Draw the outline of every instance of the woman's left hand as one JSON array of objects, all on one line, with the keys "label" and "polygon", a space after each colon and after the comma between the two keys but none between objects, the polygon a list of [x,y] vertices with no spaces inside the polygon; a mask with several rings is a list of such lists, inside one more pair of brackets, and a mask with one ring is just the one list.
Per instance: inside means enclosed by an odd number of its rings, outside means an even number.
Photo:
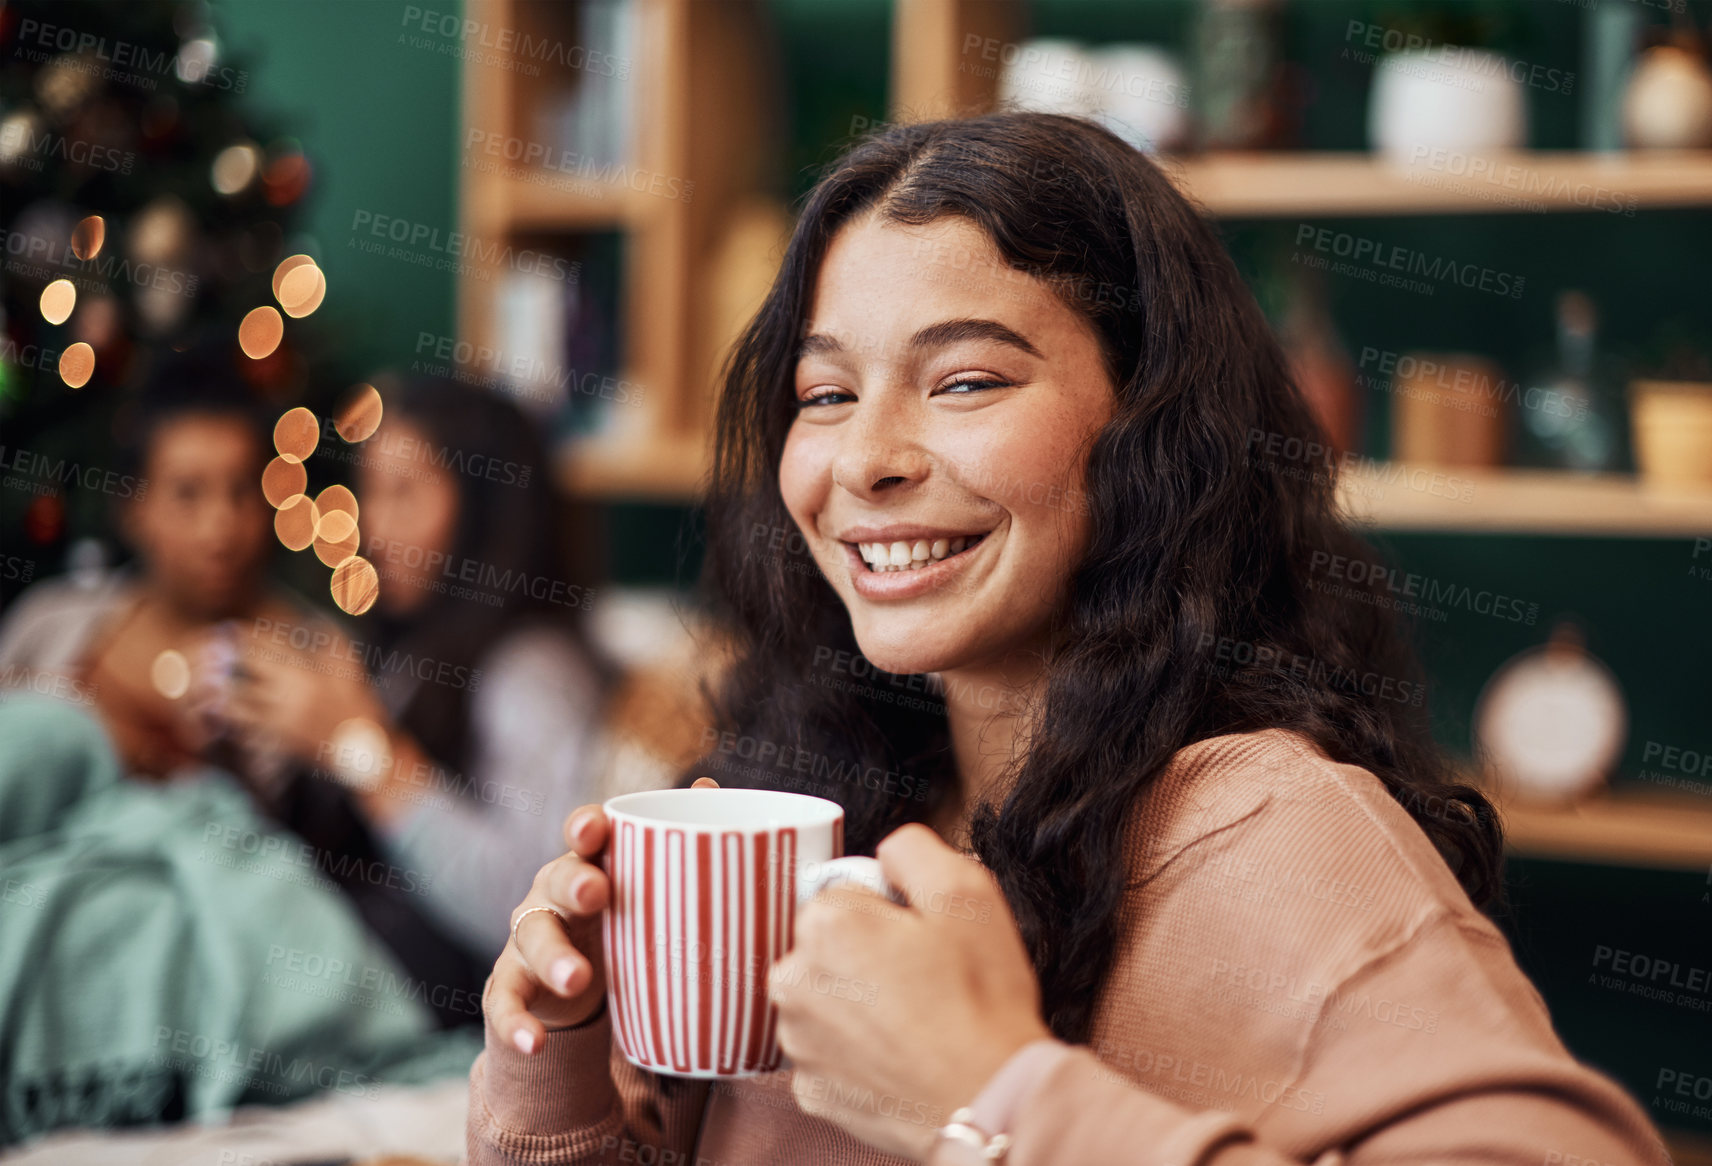
[{"label": "woman's left hand", "polygon": [[347,719],[362,717],[384,728],[387,716],[358,665],[287,648],[275,654],[247,659],[241,677],[235,680],[226,706],[228,718],[254,741],[267,743],[304,763],[336,769],[335,729]]},{"label": "woman's left hand", "polygon": [[779,1007],[779,1043],[794,1064],[793,1093],[803,1111],[825,1118],[884,1151],[920,1160],[932,1153],[937,1130],[956,1108],[969,1104],[995,1072],[1021,1047],[1051,1034],[1041,1019],[1038,983],[1017,926],[996,881],[982,865],[954,851],[925,825],[909,824],[889,835],[875,851],[888,880],[910,903],[907,908],[848,885],[827,889],[797,915],[794,949],[773,969],[768,992]]}]

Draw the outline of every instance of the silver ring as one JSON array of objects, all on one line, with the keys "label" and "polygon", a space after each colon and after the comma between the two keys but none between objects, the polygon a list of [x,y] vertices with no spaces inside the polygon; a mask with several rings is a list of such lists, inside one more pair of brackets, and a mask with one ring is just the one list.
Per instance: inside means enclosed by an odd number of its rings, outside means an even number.
[{"label": "silver ring", "polygon": [[513,945],[517,946],[517,933],[520,923],[531,914],[538,912],[549,912],[555,915],[560,921],[562,925],[568,927],[569,921],[559,910],[551,906],[537,905],[526,909],[518,914],[511,924],[511,937]]}]

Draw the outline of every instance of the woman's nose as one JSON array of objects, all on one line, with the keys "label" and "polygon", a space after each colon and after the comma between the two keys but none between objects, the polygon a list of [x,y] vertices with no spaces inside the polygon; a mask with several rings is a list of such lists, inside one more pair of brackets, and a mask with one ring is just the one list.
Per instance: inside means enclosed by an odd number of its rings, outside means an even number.
[{"label": "woman's nose", "polygon": [[903,411],[870,404],[865,414],[860,404],[852,425],[842,426],[840,446],[833,467],[833,482],[856,496],[868,498],[926,479],[932,460],[924,447],[919,427]]}]

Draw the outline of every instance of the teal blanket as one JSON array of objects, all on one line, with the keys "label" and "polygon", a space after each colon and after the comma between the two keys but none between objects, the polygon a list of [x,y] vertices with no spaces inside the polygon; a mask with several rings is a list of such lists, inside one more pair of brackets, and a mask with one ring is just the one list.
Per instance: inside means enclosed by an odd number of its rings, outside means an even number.
[{"label": "teal blanket", "polygon": [[107,1126],[215,1116],[241,1104],[287,1101],[326,1091],[368,1095],[384,1084],[410,1084],[467,1071],[480,1039],[469,1032],[439,1032],[428,1004],[438,987],[409,980],[323,873],[328,858],[258,817],[243,790],[219,771],[163,787],[126,781],[99,724],[70,705],[31,696],[0,700],[0,1147],[66,1125]]}]

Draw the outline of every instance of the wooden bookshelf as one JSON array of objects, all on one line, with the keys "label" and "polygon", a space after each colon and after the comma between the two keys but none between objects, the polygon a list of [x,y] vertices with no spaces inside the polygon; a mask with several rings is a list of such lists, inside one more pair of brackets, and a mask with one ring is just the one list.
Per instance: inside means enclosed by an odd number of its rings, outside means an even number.
[{"label": "wooden bookshelf", "polygon": [[[713,374],[730,338],[702,306],[708,297],[710,254],[728,217],[755,185],[769,105],[764,82],[770,75],[758,6],[681,0],[631,0],[636,29],[623,63],[632,103],[632,134],[616,180],[610,166],[597,167],[593,176],[536,166],[495,163],[478,149],[466,151],[460,190],[460,230],[484,244],[471,255],[503,252],[502,244],[550,251],[596,231],[621,234],[623,256],[618,311],[623,350],[617,367],[583,370],[641,385],[641,407],[616,409],[612,429],[599,443],[581,447],[576,468],[555,474],[570,489],[594,495],[688,498],[702,471],[697,457],[712,414]],[[541,65],[503,49],[473,54],[463,69],[463,142],[473,129],[536,147],[573,150],[578,144],[543,140],[533,115],[539,106],[586,82],[589,74],[558,64]],[[506,45],[567,46],[604,54],[611,45],[581,44],[578,0],[466,0],[465,15]],[[459,337],[508,361],[519,355],[502,351],[499,300],[507,271],[493,263],[459,281]]]},{"label": "wooden bookshelf", "polygon": [[1238,153],[1160,159],[1183,192],[1214,216],[1256,218],[1432,214],[1576,212],[1624,215],[1642,209],[1712,205],[1712,151],[1595,153],[1522,151],[1408,164],[1363,153]]},{"label": "wooden bookshelf", "polygon": [[1625,791],[1609,793],[1567,806],[1545,807],[1513,802],[1499,804],[1509,849],[1527,857],[1628,866],[1712,870],[1712,789],[1710,785],[1706,796]]},{"label": "wooden bookshelf", "polygon": [[1392,463],[1363,463],[1340,474],[1339,499],[1345,513],[1356,522],[1384,529],[1611,537],[1696,537],[1712,535],[1712,491],[1655,485],[1624,475],[1586,475],[1543,470],[1402,466]]}]

